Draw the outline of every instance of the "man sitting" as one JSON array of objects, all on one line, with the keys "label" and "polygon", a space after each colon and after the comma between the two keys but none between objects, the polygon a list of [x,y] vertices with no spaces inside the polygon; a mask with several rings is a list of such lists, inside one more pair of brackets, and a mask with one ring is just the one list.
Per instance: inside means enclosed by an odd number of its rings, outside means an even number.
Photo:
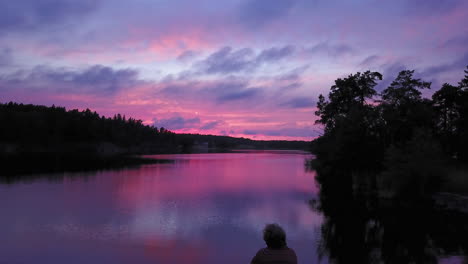
[{"label": "man sitting", "polygon": [[284,230],[277,224],[269,224],[264,227],[263,233],[263,238],[266,243],[267,247],[260,249],[252,259],[251,264],[297,264],[297,257],[293,249],[288,248],[286,242],[286,235]]}]

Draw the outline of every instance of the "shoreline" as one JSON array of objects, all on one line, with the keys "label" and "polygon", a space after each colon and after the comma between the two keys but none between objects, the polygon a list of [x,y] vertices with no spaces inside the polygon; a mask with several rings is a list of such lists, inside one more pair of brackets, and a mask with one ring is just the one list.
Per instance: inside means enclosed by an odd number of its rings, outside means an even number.
[{"label": "shoreline", "polygon": [[170,163],[175,161],[171,159],[152,157],[158,155],[188,154],[227,153],[271,152],[280,154],[299,153],[309,153],[303,150],[269,149],[233,149],[211,149],[207,151],[178,152],[130,154],[125,154],[105,155],[97,153],[63,152],[34,152],[7,154],[0,155],[0,162],[2,165],[2,171],[0,178],[25,177],[36,174],[43,173],[83,172],[86,171],[95,171],[111,169],[121,169],[135,167],[148,164]]}]

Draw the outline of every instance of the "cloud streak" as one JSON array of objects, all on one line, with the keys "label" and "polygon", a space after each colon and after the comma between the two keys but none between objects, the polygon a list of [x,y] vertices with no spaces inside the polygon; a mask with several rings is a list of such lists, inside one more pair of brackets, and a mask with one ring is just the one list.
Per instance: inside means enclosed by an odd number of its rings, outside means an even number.
[{"label": "cloud streak", "polygon": [[63,0],[59,1],[55,0],[24,0],[20,1],[3,1],[0,10],[0,35],[8,33],[28,31],[30,32],[40,30],[44,30],[52,26],[57,28],[61,27],[64,23],[77,23],[76,21],[86,15],[87,15],[96,10],[99,1],[91,0],[82,0],[78,1],[70,0]]},{"label": "cloud streak", "polygon": [[184,118],[180,116],[175,116],[177,117],[173,117],[165,119],[159,119],[155,118],[154,121],[154,125],[157,127],[163,127],[170,130],[177,130],[185,128],[192,128],[197,127],[201,123],[200,118],[197,117],[193,118]]},{"label": "cloud streak", "polygon": [[54,68],[43,66],[39,66],[35,67],[31,70],[18,71],[8,75],[0,77],[0,90],[17,89],[38,89],[49,92],[82,93],[100,95],[111,95],[116,93],[125,88],[131,88],[143,82],[138,79],[138,71],[130,69],[114,69],[107,66],[96,65],[80,70],[73,70],[62,68]]},{"label": "cloud streak", "polygon": [[265,63],[278,62],[293,55],[295,50],[294,46],[290,45],[282,47],[274,47],[262,50],[261,52],[257,54],[250,48],[244,48],[235,50],[228,46],[221,48],[196,64],[196,66],[203,74],[223,74],[240,73],[250,71],[254,71]]}]

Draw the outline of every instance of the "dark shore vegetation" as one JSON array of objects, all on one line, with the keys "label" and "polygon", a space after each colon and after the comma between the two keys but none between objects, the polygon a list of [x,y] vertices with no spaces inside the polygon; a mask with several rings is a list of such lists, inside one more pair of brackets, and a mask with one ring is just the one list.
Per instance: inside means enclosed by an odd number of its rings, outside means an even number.
[{"label": "dark shore vegetation", "polygon": [[88,170],[104,168],[135,166],[141,164],[161,162],[150,158],[144,158],[137,156],[144,154],[160,154],[206,152],[227,152],[233,149],[292,149],[307,150],[309,143],[302,141],[257,141],[244,138],[191,134],[176,134],[166,129],[143,124],[142,120],[133,119],[117,114],[112,117],[101,116],[97,113],[88,109],[82,111],[76,110],[67,110],[63,107],[33,105],[10,102],[0,105],[0,122],[2,126],[0,130],[0,159],[2,166],[2,171],[0,175],[27,174],[38,172],[54,172]]},{"label": "dark shore vegetation", "polygon": [[335,81],[327,98],[320,94],[317,106],[318,123],[324,125],[324,134],[312,142],[313,151],[316,155],[314,167],[318,172],[319,184],[339,184],[346,193],[360,188],[375,192],[382,197],[418,197],[429,196],[439,191],[454,191],[464,193],[468,193],[468,173],[466,169],[468,162],[468,66],[464,78],[456,85],[446,83],[438,90],[434,92],[431,99],[422,97],[422,90],[431,89],[431,83],[414,77],[414,71],[408,70],[401,71],[391,84],[378,93],[375,88],[383,76],[377,72],[357,73]]},{"label": "dark shore vegetation", "polygon": [[318,249],[319,255],[329,257],[331,263],[439,263],[441,258],[456,256],[455,261],[466,261],[468,252],[468,206],[466,197],[468,190],[468,67],[465,76],[457,85],[445,84],[429,99],[423,97],[421,91],[430,88],[430,83],[413,77],[414,71],[402,70],[391,84],[379,92],[375,88],[383,76],[377,72],[357,73],[335,81],[327,98],[321,95],[317,105],[318,122],[324,126],[324,134],[312,142],[312,150],[317,158],[305,164],[318,172],[316,178],[321,189],[318,198],[311,201],[311,207],[324,215]]}]

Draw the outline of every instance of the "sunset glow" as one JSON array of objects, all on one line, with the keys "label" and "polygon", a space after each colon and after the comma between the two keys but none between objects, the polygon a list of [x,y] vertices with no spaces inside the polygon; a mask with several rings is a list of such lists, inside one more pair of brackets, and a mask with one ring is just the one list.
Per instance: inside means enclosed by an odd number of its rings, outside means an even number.
[{"label": "sunset glow", "polygon": [[320,135],[322,127],[314,124],[315,104],[319,93],[327,93],[334,80],[359,71],[371,70],[382,72],[384,79],[378,89],[388,85],[398,72],[404,69],[414,69],[416,77],[432,82],[432,90],[437,89],[445,82],[455,83],[460,80],[468,60],[468,33],[466,27],[468,16],[468,2],[461,0],[440,1],[436,0],[399,0],[386,2],[369,0],[351,1],[266,0],[182,1],[64,0],[60,1],[38,0],[23,0],[2,2],[0,25],[0,101],[64,106],[68,109],[90,109],[106,116],[112,116],[117,113],[142,120],[147,124],[166,128],[175,132],[225,135],[258,139],[310,140]]}]

